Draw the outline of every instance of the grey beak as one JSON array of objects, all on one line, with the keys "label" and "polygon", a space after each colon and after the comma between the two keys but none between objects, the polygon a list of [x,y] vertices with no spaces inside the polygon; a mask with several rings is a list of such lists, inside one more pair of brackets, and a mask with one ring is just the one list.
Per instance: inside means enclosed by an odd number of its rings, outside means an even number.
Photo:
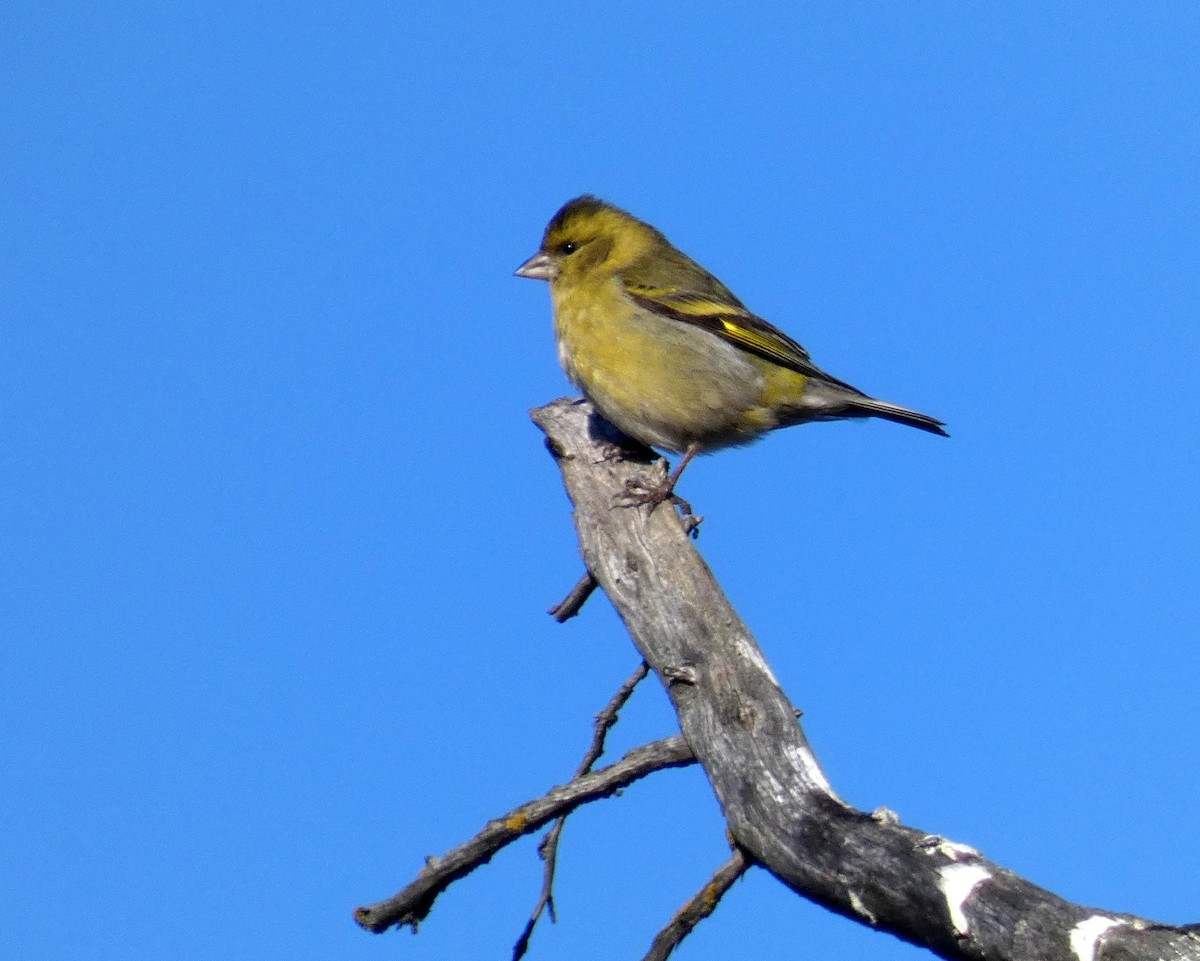
[{"label": "grey beak", "polygon": [[532,279],[550,281],[558,277],[558,267],[546,252],[538,252],[527,260],[516,269],[515,276]]}]

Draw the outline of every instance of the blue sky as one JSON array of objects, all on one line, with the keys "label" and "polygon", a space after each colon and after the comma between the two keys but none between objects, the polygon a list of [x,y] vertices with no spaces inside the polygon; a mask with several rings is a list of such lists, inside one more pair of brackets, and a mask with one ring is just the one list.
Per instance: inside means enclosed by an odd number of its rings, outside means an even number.
[{"label": "blue sky", "polygon": [[[24,959],[505,958],[537,895],[540,867],[531,840],[508,851],[446,895],[419,934],[365,935],[350,922],[352,907],[387,895],[489,818],[569,777],[588,740],[591,717],[637,664],[631,645],[602,597],[565,627],[543,614],[580,573],[562,485],[525,412],[568,391],[555,362],[546,290],[511,276],[563,200],[594,191],[656,224],[841,379],[948,421],[948,442],[886,423],[809,425],[694,464],[682,489],[707,520],[698,545],[766,650],[838,792],[862,809],[886,804],[910,824],[956,839],[1071,900],[1173,922],[1198,920],[1194,678],[1200,673],[1197,500],[1200,338],[1200,14],[1194,5],[778,3],[732,12],[726,5],[509,5],[57,4],[10,2],[0,14],[5,149],[0,150],[0,500],[4,674],[0,740],[4,944]],[[557,924],[536,933],[531,958],[633,958],[726,855],[718,810],[701,773],[668,772],[572,819],[562,842]],[[684,946],[678,957],[917,958],[920,951],[812,908],[757,871]],[[615,752],[675,731],[663,693],[647,682],[612,739]]]}]

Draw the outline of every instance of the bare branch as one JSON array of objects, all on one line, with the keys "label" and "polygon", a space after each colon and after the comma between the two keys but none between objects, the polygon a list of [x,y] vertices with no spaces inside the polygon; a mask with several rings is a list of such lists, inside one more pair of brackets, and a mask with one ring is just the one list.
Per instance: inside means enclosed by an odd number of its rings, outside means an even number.
[{"label": "bare branch", "polygon": [[365,929],[378,933],[394,926],[408,925],[414,928],[427,916],[438,896],[454,882],[489,861],[501,849],[521,837],[536,831],[553,819],[591,801],[606,797],[656,771],[693,764],[695,759],[685,740],[677,735],[632,750],[613,765],[572,780],[490,822],[473,838],[439,858],[430,858],[413,882],[390,898],[355,910],[354,919]]},{"label": "bare branch", "polygon": [[901,825],[894,816],[863,814],[840,801],[827,781],[796,719],[795,710],[781,690],[756,643],[695,550],[679,518],[671,510],[619,509],[612,505],[645,468],[599,455],[589,404],[565,399],[532,412],[534,420],[547,434],[572,502],[584,560],[622,617],[635,644],[669,693],[685,736],[706,771],[737,846],[799,894],[859,922],[878,928],[951,959],[1074,961],[1094,957],[1102,945],[1104,958],[1200,958],[1200,941],[1192,931],[1074,905],[991,862],[975,850]]},{"label": "bare branch", "polygon": [[649,675],[649,665],[643,660],[639,666],[617,691],[602,711],[597,714],[595,719],[593,739],[588,751],[579,765],[575,776],[578,777],[588,772],[603,753],[607,734],[618,719],[619,713],[626,703],[639,683]]},{"label": "bare branch", "polygon": [[730,859],[718,869],[704,887],[685,904],[655,938],[650,950],[644,957],[643,961],[664,961],[705,917],[711,914],[725,894],[751,865],[741,850],[735,849]]},{"label": "bare branch", "polygon": [[[512,961],[519,961],[527,951],[533,931],[544,911],[548,911],[551,921],[556,922],[553,894],[553,887],[557,861],[558,843],[567,818],[565,814],[558,817],[551,829],[539,844],[538,851],[544,862],[543,884],[538,901],[513,949]],[[637,670],[625,681],[602,711],[596,716],[592,743],[576,771],[576,779],[587,773],[603,753],[607,733],[616,722],[620,711],[638,685],[649,674],[649,667],[643,660]]]},{"label": "bare branch", "polygon": [[547,613],[554,617],[557,622],[562,623],[577,615],[586,601],[599,585],[590,571],[586,571],[563,600],[548,609]]}]

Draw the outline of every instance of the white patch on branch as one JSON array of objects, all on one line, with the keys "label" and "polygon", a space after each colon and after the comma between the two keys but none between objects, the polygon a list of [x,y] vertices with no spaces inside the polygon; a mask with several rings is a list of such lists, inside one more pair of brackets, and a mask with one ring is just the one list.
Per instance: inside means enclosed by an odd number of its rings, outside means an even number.
[{"label": "white patch on branch", "polygon": [[755,644],[743,642],[738,644],[739,651],[746,660],[770,679],[772,683],[779,687],[779,683],[762,654]]},{"label": "white patch on branch", "polygon": [[769,786],[771,797],[777,806],[783,807],[791,801],[792,795],[776,777],[770,771],[764,770],[762,773],[762,781]]},{"label": "white patch on branch", "polygon": [[870,818],[877,823],[894,826],[901,824],[901,820],[898,813],[884,806],[879,806],[871,812]]},{"label": "white patch on branch", "polygon": [[836,794],[812,752],[801,748],[797,748],[793,751],[789,751],[793,756],[792,760],[794,765],[805,774],[814,786],[835,800],[840,800]]},{"label": "white patch on branch", "polygon": [[877,926],[878,921],[876,917],[865,905],[857,893],[852,890],[849,895],[850,903],[855,912],[872,926]]},{"label": "white patch on branch", "polygon": [[942,867],[939,872],[939,886],[945,897],[953,926],[959,935],[965,936],[969,935],[969,922],[963,910],[966,902],[978,885],[993,875],[983,865],[954,863]]},{"label": "white patch on branch", "polygon": [[1102,915],[1092,915],[1076,924],[1072,929],[1069,936],[1069,941],[1072,952],[1082,961],[1094,961],[1096,950],[1104,934],[1114,927],[1122,925],[1127,922]]},{"label": "white patch on branch", "polygon": [[919,846],[930,854],[939,854],[952,861],[960,861],[969,858],[977,858],[981,857],[978,851],[970,846],[949,840],[936,835],[928,835],[919,842]]}]

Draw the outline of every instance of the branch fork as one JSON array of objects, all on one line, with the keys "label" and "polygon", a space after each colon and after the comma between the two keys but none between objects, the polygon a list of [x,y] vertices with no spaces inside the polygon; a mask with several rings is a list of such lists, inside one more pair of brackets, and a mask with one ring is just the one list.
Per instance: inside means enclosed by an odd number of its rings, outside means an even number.
[{"label": "branch fork", "polygon": [[[422,920],[443,890],[520,835],[530,833],[592,799],[608,795],[656,770],[700,762],[724,811],[734,855],[656,937],[648,958],[663,959],[752,863],[761,866],[797,894],[856,921],[886,931],[948,959],[1022,961],[1200,961],[1200,927],[1175,926],[1073,904],[995,864],[970,847],[905,825],[885,807],[868,814],[848,806],[836,796],[799,724],[798,713],[779,686],[757,644],[695,550],[684,522],[673,510],[614,510],[614,500],[643,467],[620,458],[604,457],[590,406],[577,400],[560,400],[532,412],[563,474],[587,572],[557,613],[572,616],[598,583],[612,601],[642,658],[659,680],[676,710],[682,734],[635,750],[609,767],[591,772],[591,750],[572,781],[488,824],[476,837],[425,868],[395,897],[356,911],[357,921],[373,932]],[[542,892],[527,931],[552,904],[553,851],[551,842]],[[592,749],[604,743],[599,721]]]}]

